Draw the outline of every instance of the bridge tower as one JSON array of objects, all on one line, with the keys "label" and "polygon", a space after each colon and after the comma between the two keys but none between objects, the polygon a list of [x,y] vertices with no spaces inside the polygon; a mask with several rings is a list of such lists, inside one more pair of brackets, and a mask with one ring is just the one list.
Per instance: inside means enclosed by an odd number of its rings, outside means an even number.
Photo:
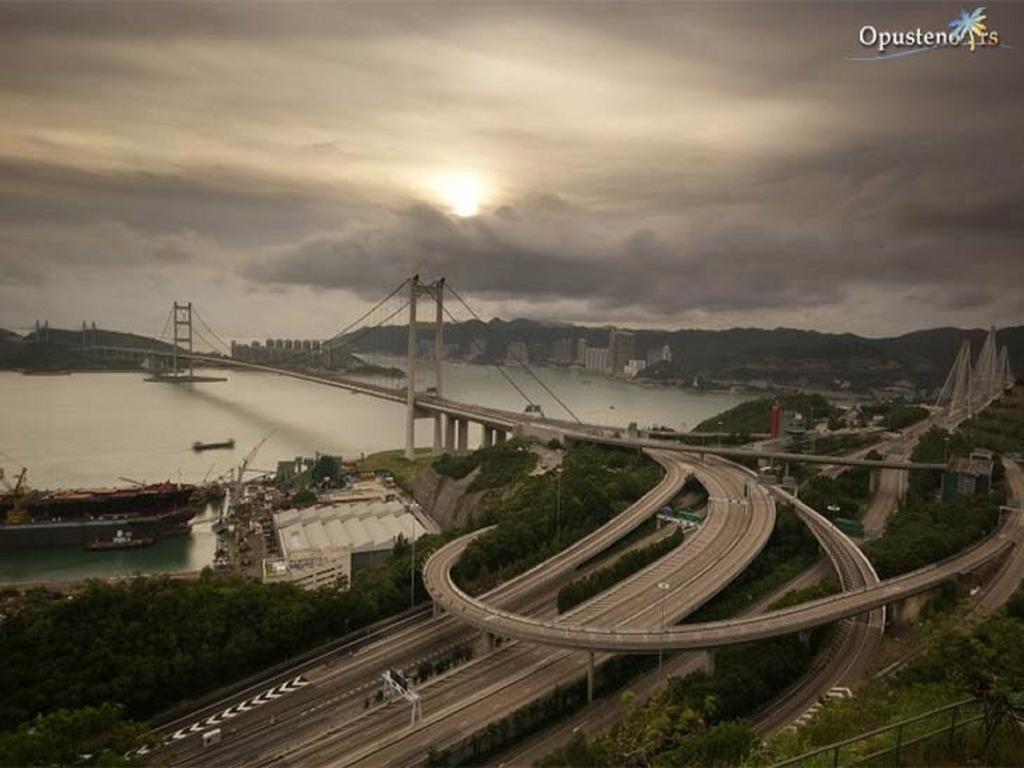
[{"label": "bridge tower", "polygon": [[189,354],[187,358],[188,363],[188,378],[194,378],[193,361],[191,356],[193,352],[192,311],[192,302],[181,304],[174,302],[173,309],[173,322],[172,375],[176,376],[184,374],[184,370],[179,368],[179,344],[182,344]]},{"label": "bridge tower", "polygon": [[[442,397],[442,363],[444,348],[444,295],[445,279],[441,278],[432,283],[422,283],[418,275],[414,275],[409,282],[409,311],[407,356],[406,417],[406,439],[405,456],[409,459],[415,458],[415,419],[426,415],[416,407],[417,368],[419,363],[418,344],[418,330],[433,331],[432,360],[434,372],[436,397]],[[440,452],[442,448],[442,414],[434,413],[434,452]],[[433,304],[434,310],[431,320],[420,320],[420,297]]]}]

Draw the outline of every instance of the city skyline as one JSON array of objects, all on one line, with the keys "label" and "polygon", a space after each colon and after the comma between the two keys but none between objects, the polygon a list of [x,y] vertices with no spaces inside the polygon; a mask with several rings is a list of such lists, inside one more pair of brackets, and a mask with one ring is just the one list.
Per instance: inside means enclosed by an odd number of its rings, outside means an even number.
[{"label": "city skyline", "polygon": [[1024,314],[1024,296],[1004,288],[1019,278],[1021,105],[1011,97],[1023,17],[1018,6],[992,6],[988,22],[1008,45],[994,50],[956,50],[882,63],[852,63],[860,26],[935,28],[960,12],[954,5],[726,7],[695,6],[529,6],[389,6],[386,13],[361,5],[0,5],[0,98],[6,129],[0,143],[0,326],[24,330],[36,317],[73,327],[82,321],[156,334],[172,299],[193,300],[232,337],[322,336],[353,317],[411,271],[451,278],[485,316],[642,328],[799,327],[885,337],[925,327],[1017,325]]}]

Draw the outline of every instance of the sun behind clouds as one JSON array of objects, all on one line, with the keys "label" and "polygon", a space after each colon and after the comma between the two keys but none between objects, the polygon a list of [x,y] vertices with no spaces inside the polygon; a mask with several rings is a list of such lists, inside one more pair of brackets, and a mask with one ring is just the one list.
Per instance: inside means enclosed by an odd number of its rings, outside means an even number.
[{"label": "sun behind clouds", "polygon": [[441,176],[438,180],[437,189],[442,201],[457,217],[469,217],[477,214],[485,197],[485,186],[480,176],[471,171],[462,171]]}]

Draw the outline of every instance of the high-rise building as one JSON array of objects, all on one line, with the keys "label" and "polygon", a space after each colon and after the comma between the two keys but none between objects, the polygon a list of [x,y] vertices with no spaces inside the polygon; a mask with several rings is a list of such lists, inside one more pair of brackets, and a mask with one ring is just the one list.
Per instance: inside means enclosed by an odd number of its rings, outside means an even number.
[{"label": "high-rise building", "polygon": [[586,370],[602,373],[609,373],[609,350],[605,348],[587,347],[585,355],[585,366]]},{"label": "high-rise building", "polygon": [[574,356],[573,364],[580,365],[585,365],[587,349],[588,348],[586,340],[582,338],[578,338],[575,343]]},{"label": "high-rise building", "polygon": [[562,365],[568,365],[573,362],[574,354],[574,341],[570,338],[564,338],[556,341],[552,346],[552,362]]},{"label": "high-rise building", "polygon": [[611,329],[609,337],[609,353],[611,370],[615,374],[622,374],[629,360],[635,358],[635,338],[632,332]]},{"label": "high-rise building", "polygon": [[630,359],[624,367],[624,373],[629,378],[634,378],[641,372],[646,369],[646,361],[641,359]]}]

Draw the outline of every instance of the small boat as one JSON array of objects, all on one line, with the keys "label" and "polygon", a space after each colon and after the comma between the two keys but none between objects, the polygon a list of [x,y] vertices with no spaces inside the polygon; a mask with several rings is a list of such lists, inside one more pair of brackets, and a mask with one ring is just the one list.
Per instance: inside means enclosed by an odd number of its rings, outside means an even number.
[{"label": "small boat", "polygon": [[197,441],[192,444],[192,450],[198,452],[207,450],[224,449],[232,449],[235,447],[235,443],[234,439],[228,439],[228,440],[217,442],[205,442]]},{"label": "small boat", "polygon": [[85,549],[92,551],[108,551],[138,549],[144,548],[150,546],[155,543],[155,538],[149,537],[134,537],[131,531],[126,531],[118,530],[110,540],[95,539],[85,544]]}]

